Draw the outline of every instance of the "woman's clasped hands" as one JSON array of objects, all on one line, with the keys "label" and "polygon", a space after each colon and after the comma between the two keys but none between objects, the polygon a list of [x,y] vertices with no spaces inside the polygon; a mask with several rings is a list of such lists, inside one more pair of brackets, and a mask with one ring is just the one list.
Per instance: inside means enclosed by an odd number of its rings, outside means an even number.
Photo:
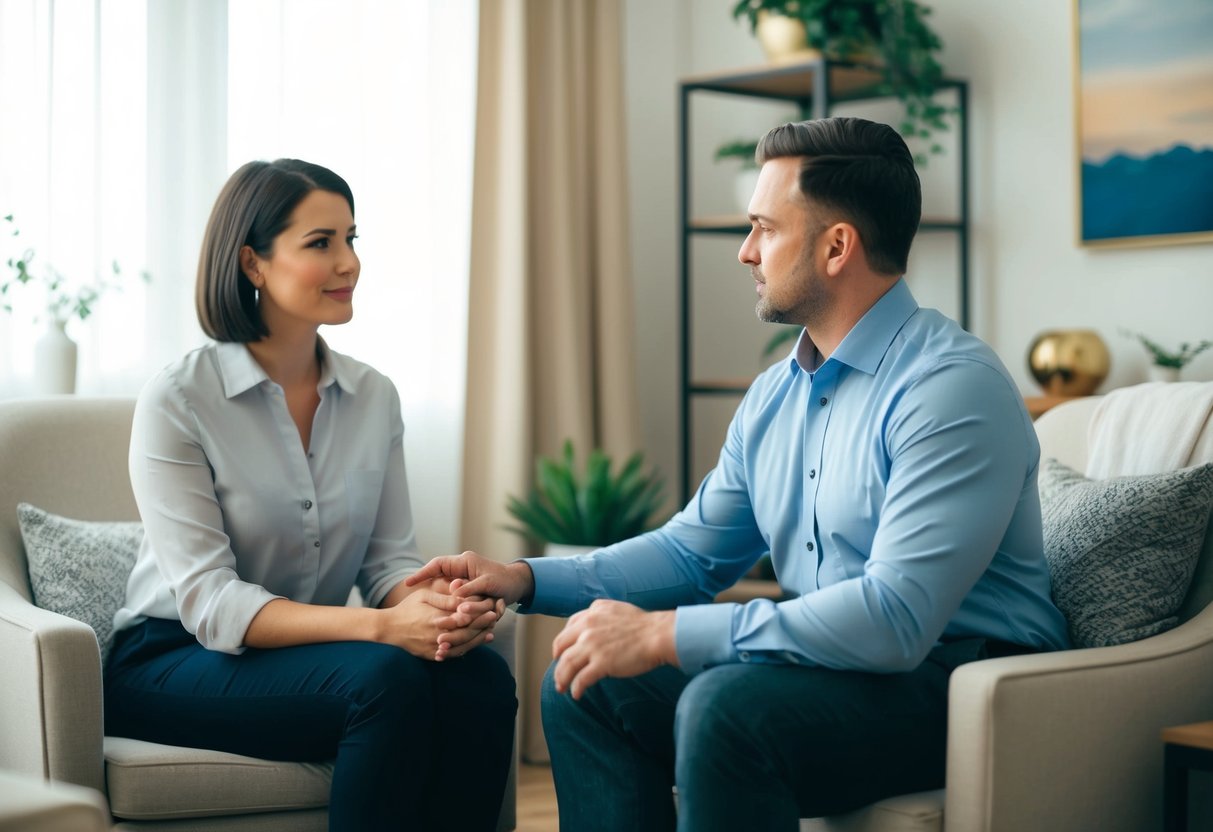
[{"label": "woman's clasped hands", "polygon": [[506,603],[501,599],[476,595],[464,596],[453,594],[467,580],[438,577],[419,584],[399,601],[385,610],[383,632],[379,640],[396,645],[418,657],[438,661],[460,657],[475,648],[493,640],[493,629],[504,613]]}]

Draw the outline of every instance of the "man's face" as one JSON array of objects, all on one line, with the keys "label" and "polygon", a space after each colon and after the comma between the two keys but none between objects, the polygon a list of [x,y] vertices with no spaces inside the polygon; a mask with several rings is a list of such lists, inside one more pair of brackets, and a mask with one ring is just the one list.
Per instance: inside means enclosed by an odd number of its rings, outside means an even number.
[{"label": "man's face", "polygon": [[825,310],[824,284],[812,258],[813,217],[798,185],[801,157],[784,157],[769,160],[762,166],[755,192],[749,204],[749,217],[753,227],[738,253],[739,261],[750,267],[758,296],[756,313],[760,320],[804,325]]}]

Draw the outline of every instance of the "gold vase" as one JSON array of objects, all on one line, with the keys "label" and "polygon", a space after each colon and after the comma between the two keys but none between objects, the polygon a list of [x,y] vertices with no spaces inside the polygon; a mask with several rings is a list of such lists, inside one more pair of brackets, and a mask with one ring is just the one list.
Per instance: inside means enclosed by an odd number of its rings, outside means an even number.
[{"label": "gold vase", "polygon": [[806,30],[803,21],[763,10],[758,12],[755,34],[769,62],[774,63],[787,63],[817,59],[821,56],[820,50],[808,48]]},{"label": "gold vase", "polygon": [[1091,330],[1058,330],[1042,332],[1035,338],[1028,352],[1028,366],[1034,378],[1048,395],[1091,395],[1107,376],[1110,368],[1110,356],[1105,344],[1098,334]]}]

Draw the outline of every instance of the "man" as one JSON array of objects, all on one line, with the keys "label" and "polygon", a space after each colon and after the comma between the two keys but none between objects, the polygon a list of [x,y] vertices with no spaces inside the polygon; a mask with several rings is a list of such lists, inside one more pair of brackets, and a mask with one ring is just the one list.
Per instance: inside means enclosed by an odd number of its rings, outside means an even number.
[{"label": "man", "polygon": [[[780,126],[759,144],[760,179],[750,205],[751,231],[738,254],[754,278],[759,318],[805,327],[791,355],[756,379],[733,419],[718,464],[683,511],[657,531],[582,557],[495,563],[472,553],[434,560],[411,581],[440,574],[471,579],[460,591],[520,601],[527,612],[573,615],[552,646],[556,660],[544,683],[544,726],[552,757],[562,829],[669,829],[676,823],[669,785],[677,784],[679,830],[796,829],[797,818],[852,810],[883,797],[943,786],[948,675],[956,666],[976,658],[1066,647],[1066,624],[1050,600],[1036,481],[1039,446],[1016,386],[991,349],[938,312],[918,308],[902,277],[921,211],[920,184],[907,146],[890,127],[858,119],[837,118]],[[709,604],[768,550],[788,600]]]}]

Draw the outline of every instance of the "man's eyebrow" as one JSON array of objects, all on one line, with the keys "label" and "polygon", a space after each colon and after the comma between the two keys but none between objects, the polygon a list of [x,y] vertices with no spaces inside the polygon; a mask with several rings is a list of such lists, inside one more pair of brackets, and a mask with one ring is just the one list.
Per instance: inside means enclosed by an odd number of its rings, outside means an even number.
[{"label": "man's eyebrow", "polygon": [[762,222],[771,223],[773,220],[769,217],[761,214],[749,213],[748,218],[751,222],[762,221]]}]

